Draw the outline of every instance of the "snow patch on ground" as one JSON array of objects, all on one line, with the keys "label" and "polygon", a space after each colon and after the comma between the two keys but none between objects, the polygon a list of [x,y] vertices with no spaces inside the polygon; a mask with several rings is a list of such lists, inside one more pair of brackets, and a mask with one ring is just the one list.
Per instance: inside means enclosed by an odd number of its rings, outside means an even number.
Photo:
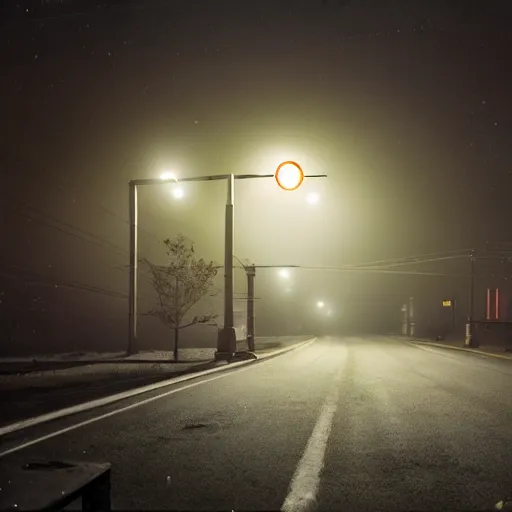
[{"label": "snow patch on ground", "polygon": [[[114,360],[119,361],[158,360],[173,361],[173,351],[149,350],[138,353],[127,357],[124,352],[110,352],[106,353],[90,352],[74,352],[50,355],[46,355],[22,357],[0,357],[0,363],[33,363],[34,361],[43,363],[50,362],[64,362]],[[180,361],[201,360],[208,360],[214,358],[215,348],[184,348],[179,351]]]},{"label": "snow patch on ground", "polygon": [[[180,361],[209,360],[213,360],[217,348],[184,348],[179,350],[179,357]],[[156,351],[146,351],[127,357],[121,358],[124,360],[131,361],[144,360],[173,361],[173,355],[172,351]]]},{"label": "snow patch on ground", "polygon": [[71,361],[94,360],[106,359],[122,357],[124,353],[120,352],[105,353],[91,352],[71,352],[69,353],[65,353],[49,355],[37,355],[21,357],[0,357],[0,363],[32,363],[33,361],[42,362],[58,362]]},{"label": "snow patch on ground", "polygon": [[[146,377],[171,375],[188,370],[195,366],[204,364],[214,360],[215,349],[181,349],[179,355],[179,362],[174,362],[172,351],[148,351],[128,357],[118,358],[106,358],[104,353],[100,359],[93,353],[87,355],[94,356],[96,362],[87,363],[92,359],[81,359],[85,363],[66,368],[66,362],[77,361],[68,359],[54,359],[49,361],[41,362],[40,368],[36,365],[28,371],[3,375],[0,375],[0,391],[31,388],[57,388],[61,386],[73,386],[85,383],[92,384],[103,382],[107,380],[113,381]],[[32,359],[21,361],[29,364]],[[59,364],[51,368],[50,363]],[[65,367],[59,367],[61,362]],[[19,359],[14,363],[20,363]]]},{"label": "snow patch on ground", "polygon": [[[213,361],[213,357],[200,360],[195,359],[176,363],[171,360],[164,361],[158,360],[151,362],[106,362],[80,365],[66,368],[42,369],[20,374],[0,375],[0,391],[17,390],[32,388],[59,388],[69,386],[89,386],[132,379],[155,377],[169,377]],[[197,352],[193,355],[197,357]]]}]

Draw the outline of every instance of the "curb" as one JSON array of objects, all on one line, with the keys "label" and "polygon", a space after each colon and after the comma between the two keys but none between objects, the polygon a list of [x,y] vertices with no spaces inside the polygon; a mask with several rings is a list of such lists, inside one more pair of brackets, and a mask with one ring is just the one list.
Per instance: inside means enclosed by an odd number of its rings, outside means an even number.
[{"label": "curb", "polygon": [[292,345],[291,347],[287,347],[261,355],[255,354],[257,358],[256,361],[260,360],[259,361],[278,356],[278,355],[305,347],[314,342],[318,338],[314,337],[298,344]]},{"label": "curb", "polygon": [[415,340],[408,340],[408,343],[416,345],[426,345],[446,349],[455,350],[477,354],[507,360],[512,361],[512,357],[488,352],[480,351],[482,350],[468,348],[451,346],[438,343],[425,341]]},{"label": "curb", "polygon": [[79,404],[31,418],[23,420],[0,427],[0,437],[21,430],[54,420],[114,403],[125,399],[130,398],[171,385],[176,384],[198,378],[207,375],[236,368],[277,356],[281,354],[302,348],[314,342],[316,337],[298,344],[263,355],[256,359],[252,359],[231,363],[227,363],[218,367],[191,373],[156,383],[136,388],[112,395]]}]

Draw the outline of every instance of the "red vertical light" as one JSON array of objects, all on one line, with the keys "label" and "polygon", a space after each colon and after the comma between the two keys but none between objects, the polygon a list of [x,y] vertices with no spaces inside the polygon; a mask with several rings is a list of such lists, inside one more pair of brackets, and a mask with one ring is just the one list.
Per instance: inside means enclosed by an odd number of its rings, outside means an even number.
[{"label": "red vertical light", "polygon": [[487,289],[487,302],[486,319],[489,320],[491,319],[491,289]]},{"label": "red vertical light", "polygon": [[495,306],[496,310],[495,315],[496,320],[499,320],[500,313],[499,304],[499,289],[496,289],[495,292]]}]

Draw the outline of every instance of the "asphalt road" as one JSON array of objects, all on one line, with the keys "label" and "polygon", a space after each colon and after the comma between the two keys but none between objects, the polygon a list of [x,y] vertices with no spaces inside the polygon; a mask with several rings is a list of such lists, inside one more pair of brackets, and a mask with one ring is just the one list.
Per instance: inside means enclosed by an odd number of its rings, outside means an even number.
[{"label": "asphalt road", "polygon": [[[5,487],[9,469],[34,460],[69,459],[112,463],[112,506],[118,509],[217,510],[317,510],[487,510],[512,490],[512,362],[439,348],[418,347],[392,338],[327,338],[281,356],[184,383],[115,405],[6,436],[0,440],[0,487]],[[116,410],[120,412],[73,429],[76,424]],[[19,449],[22,445],[67,428],[71,430]],[[154,400],[135,406],[150,397]]]}]

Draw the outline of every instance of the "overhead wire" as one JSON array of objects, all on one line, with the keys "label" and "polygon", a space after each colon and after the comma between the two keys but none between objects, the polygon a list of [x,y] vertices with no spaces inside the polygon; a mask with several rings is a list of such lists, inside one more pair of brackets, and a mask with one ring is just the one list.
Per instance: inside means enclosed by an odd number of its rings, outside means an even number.
[{"label": "overhead wire", "polygon": [[367,267],[390,266],[420,263],[434,261],[440,261],[444,259],[455,259],[469,257],[471,253],[471,249],[459,249],[433,253],[428,253],[406,257],[358,263],[341,265],[341,266],[332,268],[340,268],[344,267],[349,268],[362,268]]},{"label": "overhead wire", "polygon": [[388,270],[376,268],[361,268],[333,267],[311,266],[301,266],[300,268],[304,270],[315,270],[339,272],[352,272],[357,273],[364,272],[380,274],[405,275],[439,276],[450,277],[469,277],[470,274],[460,274],[452,273],[411,271],[397,270]]},{"label": "overhead wire", "polygon": [[[29,205],[18,202],[28,210],[33,212],[43,217],[42,219],[26,213],[23,214],[31,220],[53,229],[64,234],[74,237],[84,242],[104,249],[108,249],[118,255],[127,256],[128,252],[125,250],[100,237],[80,228],[43,212]],[[49,219],[79,231],[79,233],[72,232],[60,226],[48,221]],[[11,202],[7,202],[4,200],[0,200],[0,204],[6,205],[11,207],[11,209],[16,206]],[[92,240],[81,235],[80,232],[94,239]],[[106,248],[105,243],[110,246]]]},{"label": "overhead wire", "polygon": [[64,281],[49,277],[18,266],[2,262],[0,264],[0,268],[4,268],[7,267],[7,270],[0,271],[0,275],[7,278],[20,279],[27,284],[34,284],[53,287],[57,288],[60,287],[92,292],[98,293],[103,295],[127,299],[127,295],[112,290],[75,281]]},{"label": "overhead wire", "polygon": [[[28,173],[31,175],[26,177],[27,169],[33,169],[34,165],[27,161],[16,156],[10,158],[15,160],[16,171],[24,171],[22,172],[17,172],[16,176],[21,178],[29,183],[36,181],[51,190],[55,190],[56,189],[64,193],[71,193],[75,195],[81,194],[84,200],[83,191],[74,187],[65,186],[55,180],[51,180],[44,176],[44,172],[36,173]],[[87,197],[87,201],[100,207],[108,215],[121,221],[125,224],[129,225],[129,220],[120,214],[115,212],[106,206],[100,201],[91,197]],[[144,227],[138,225],[138,230],[146,233],[150,235],[160,242],[161,240],[158,234]],[[2,157],[6,158],[5,153]],[[9,165],[13,165],[12,161]]]},{"label": "overhead wire", "polygon": [[[127,295],[117,291],[72,280],[68,281],[47,276],[19,266],[11,263],[0,262],[0,275],[5,278],[19,280],[21,279],[24,284],[31,284],[44,286],[48,286],[54,288],[64,288],[95,293],[116,298],[128,299]],[[149,300],[145,297],[140,297],[141,300]]]},{"label": "overhead wire", "polygon": [[[20,212],[28,219],[67,235],[71,236],[84,242],[110,251],[117,255],[125,257],[129,257],[129,251],[110,241],[83,228],[81,228],[71,223],[58,218],[33,206],[19,199],[12,199],[8,200],[1,198],[0,203],[8,207],[12,210]],[[98,203],[105,211],[127,223],[125,219],[110,211],[100,203]],[[19,206],[30,212],[43,218],[35,217],[25,212],[21,212]],[[113,267],[114,269],[125,270],[123,267]],[[156,234],[149,232],[151,234],[158,240]],[[38,179],[42,183],[49,181]],[[64,191],[65,189],[57,185],[57,187]],[[51,185],[53,189],[56,185]]]}]

